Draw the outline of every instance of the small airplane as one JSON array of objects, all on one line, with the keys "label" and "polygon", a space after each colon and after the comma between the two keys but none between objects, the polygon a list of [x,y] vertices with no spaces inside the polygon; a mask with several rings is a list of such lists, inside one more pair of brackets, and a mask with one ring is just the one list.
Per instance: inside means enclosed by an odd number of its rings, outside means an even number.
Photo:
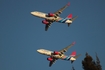
[{"label": "small airplane", "polygon": [[76,56],[76,51],[73,51],[70,56],[65,55],[64,53],[67,52],[68,49],[72,47],[75,43],[74,41],[73,43],[63,49],[59,51],[52,51],[44,49],[38,49],[37,52],[44,55],[51,56],[46,59],[49,61],[50,61],[49,66],[50,68],[54,62],[55,63],[56,60],[60,59],[68,61],[71,61],[72,64],[80,55],[81,54],[77,55]]},{"label": "small airplane", "polygon": [[50,27],[53,22],[58,22],[68,24],[68,28],[72,22],[78,17],[76,15],[73,19],[72,16],[72,14],[70,14],[65,18],[61,18],[60,15],[63,11],[63,10],[69,6],[70,4],[69,2],[68,4],[64,6],[60,9],[57,11],[53,13],[46,13],[35,11],[31,12],[32,15],[37,17],[45,19],[45,20],[42,21],[43,24],[45,24],[45,31],[47,31],[49,27]]}]

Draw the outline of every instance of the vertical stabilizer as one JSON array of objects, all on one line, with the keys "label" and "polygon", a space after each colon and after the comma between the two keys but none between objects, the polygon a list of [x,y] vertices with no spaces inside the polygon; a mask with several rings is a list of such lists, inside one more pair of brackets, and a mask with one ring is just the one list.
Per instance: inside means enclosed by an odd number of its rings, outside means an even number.
[{"label": "vertical stabilizer", "polygon": [[70,56],[72,57],[76,56],[76,51],[73,51]]},{"label": "vertical stabilizer", "polygon": [[72,14],[70,14],[66,17],[69,19],[72,19]]}]

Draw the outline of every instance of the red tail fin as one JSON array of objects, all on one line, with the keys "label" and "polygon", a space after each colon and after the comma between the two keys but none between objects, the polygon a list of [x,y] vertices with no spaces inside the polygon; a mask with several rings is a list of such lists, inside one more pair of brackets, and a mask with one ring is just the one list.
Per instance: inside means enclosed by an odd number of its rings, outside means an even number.
[{"label": "red tail fin", "polygon": [[73,51],[70,56],[76,56],[76,51]]},{"label": "red tail fin", "polygon": [[72,14],[70,14],[66,17],[69,19],[72,19]]}]

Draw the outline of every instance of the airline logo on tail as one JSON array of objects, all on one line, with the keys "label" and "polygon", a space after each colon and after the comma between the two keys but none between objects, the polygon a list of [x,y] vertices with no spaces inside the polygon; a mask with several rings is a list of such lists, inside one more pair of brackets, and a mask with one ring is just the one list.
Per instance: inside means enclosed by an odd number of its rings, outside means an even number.
[{"label": "airline logo on tail", "polygon": [[76,51],[73,51],[70,56],[72,57],[76,56]]},{"label": "airline logo on tail", "polygon": [[72,19],[72,14],[71,14],[67,16],[67,19]]}]

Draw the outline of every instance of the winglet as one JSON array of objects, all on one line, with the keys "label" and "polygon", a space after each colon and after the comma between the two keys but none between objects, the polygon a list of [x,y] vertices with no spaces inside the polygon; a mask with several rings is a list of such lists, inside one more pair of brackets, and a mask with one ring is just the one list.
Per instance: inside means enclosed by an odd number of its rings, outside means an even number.
[{"label": "winglet", "polygon": [[71,5],[70,4],[70,2],[68,2],[67,6]]},{"label": "winglet", "polygon": [[73,45],[77,42],[73,42],[72,45]]}]

